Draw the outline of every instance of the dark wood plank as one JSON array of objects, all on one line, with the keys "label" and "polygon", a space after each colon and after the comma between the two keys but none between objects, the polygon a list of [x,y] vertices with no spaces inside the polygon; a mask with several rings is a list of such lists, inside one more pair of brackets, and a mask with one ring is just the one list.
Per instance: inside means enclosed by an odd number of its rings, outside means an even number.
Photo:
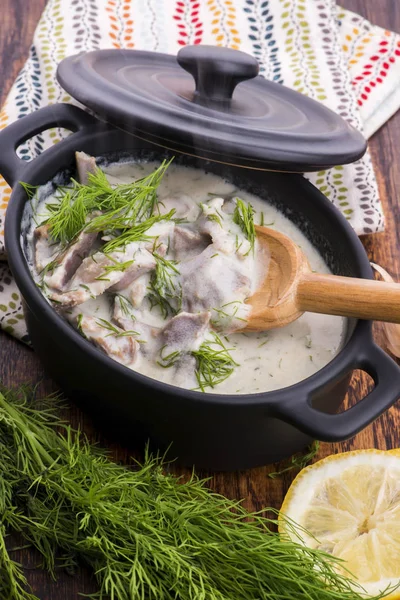
[{"label": "dark wood plank", "polygon": [[[400,114],[398,114],[374,136],[370,144],[386,214],[387,224],[385,233],[373,236],[366,236],[363,241],[370,259],[388,268],[394,276],[400,279],[399,235],[400,209],[395,190],[400,189],[400,158],[395,144],[400,137]],[[0,78],[2,85],[0,92],[0,103],[4,99],[27,55],[35,25],[45,4],[45,0],[36,0],[29,2],[29,13],[27,9],[26,0],[1,0],[2,15],[0,21]],[[215,474],[210,483],[213,489],[233,498],[244,498],[247,506],[252,509],[259,509],[266,506],[280,506],[285,492],[293,477],[293,472],[274,480],[268,478],[267,474],[280,466],[276,465],[241,473]],[[0,377],[6,385],[12,386],[27,381],[34,383],[41,381],[43,392],[54,391],[55,385],[45,375],[39,361],[32,351],[0,332]],[[342,444],[322,444],[318,457],[349,449],[375,447],[383,449],[400,445],[400,414],[397,405],[353,439]],[[78,592],[89,592],[95,589],[88,573],[82,572],[73,577],[60,573],[57,583],[51,582],[47,576],[39,570],[29,570],[27,574],[35,592],[43,600],[72,600],[78,597]],[[341,5],[362,14],[381,26],[400,31],[400,4],[391,0],[342,0]],[[368,388],[368,377],[357,375],[352,382],[347,403],[352,403],[364,396]],[[16,558],[29,567],[34,567],[38,562],[38,558],[33,552],[16,553]],[[84,417],[72,406],[70,416],[72,423],[76,424]],[[376,325],[375,332],[377,341],[384,345],[380,327]],[[97,437],[86,417],[85,427],[92,437]],[[120,458],[126,456],[126,448],[114,448]]]}]

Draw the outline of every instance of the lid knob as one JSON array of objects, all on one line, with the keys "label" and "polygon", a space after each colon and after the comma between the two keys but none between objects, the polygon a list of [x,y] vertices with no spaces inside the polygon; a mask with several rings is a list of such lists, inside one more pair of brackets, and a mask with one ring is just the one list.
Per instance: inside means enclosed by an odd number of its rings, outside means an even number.
[{"label": "lid knob", "polygon": [[228,48],[205,45],[192,45],[183,47],[178,53],[177,58],[179,65],[191,74],[195,80],[196,86],[194,101],[205,106],[219,107],[221,108],[231,100],[236,85],[241,82],[256,77],[259,71],[259,64],[255,58],[243,52]]}]

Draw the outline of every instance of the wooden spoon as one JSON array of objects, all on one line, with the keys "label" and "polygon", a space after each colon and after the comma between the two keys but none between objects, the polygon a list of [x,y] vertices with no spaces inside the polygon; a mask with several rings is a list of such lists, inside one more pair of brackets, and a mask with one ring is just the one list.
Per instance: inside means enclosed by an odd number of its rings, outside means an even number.
[{"label": "wooden spoon", "polygon": [[269,261],[267,275],[259,288],[246,302],[252,306],[245,331],[261,331],[284,326],[300,317],[305,311],[350,317],[400,323],[400,284],[340,276],[313,273],[306,257],[300,248],[286,235],[266,227],[256,226],[256,230],[260,253],[265,255],[265,259]]}]

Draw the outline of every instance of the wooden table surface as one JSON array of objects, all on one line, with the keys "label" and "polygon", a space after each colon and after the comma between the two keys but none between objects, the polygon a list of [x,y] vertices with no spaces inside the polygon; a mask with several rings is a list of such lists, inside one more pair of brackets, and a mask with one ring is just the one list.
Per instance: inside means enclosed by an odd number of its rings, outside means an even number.
[{"label": "wooden table surface", "polygon": [[[386,233],[363,237],[363,242],[370,259],[386,267],[400,281],[400,206],[397,194],[400,189],[400,154],[397,149],[400,136],[400,113],[394,117],[371,139],[370,146],[386,215]],[[29,6],[26,0],[1,0],[0,39],[0,104],[4,100],[11,85],[27,56],[34,29],[45,4],[46,0],[29,0]],[[221,474],[214,476],[210,483],[213,489],[232,498],[244,498],[249,509],[259,509],[265,506],[279,507],[295,472],[289,473],[277,479],[268,479],[267,474],[283,465],[274,465],[241,473]],[[33,351],[0,332],[0,379],[9,386],[28,381],[34,383],[43,380],[42,388],[46,393],[57,388],[47,377]],[[27,575],[34,591],[41,600],[72,600],[79,597],[78,592],[90,593],[96,589],[89,573],[83,571],[73,577],[61,572],[56,583],[52,582],[45,573],[33,568],[38,564],[38,557],[33,553],[26,551],[16,554],[16,559],[28,567]],[[374,448],[384,449],[400,446],[400,404],[398,404],[354,438],[341,444],[321,444],[319,458],[337,452],[360,448]],[[400,1],[390,0],[341,0],[340,4],[365,16],[380,26],[400,31]],[[367,378],[362,374],[356,373],[353,378],[346,402],[353,403],[364,396],[368,388]],[[71,407],[71,420],[75,425],[82,421],[92,437],[96,437],[87,418],[83,418],[77,409]],[[380,326],[376,325],[375,332],[376,340],[384,347]],[[120,459],[126,457],[126,448],[115,448]]]}]

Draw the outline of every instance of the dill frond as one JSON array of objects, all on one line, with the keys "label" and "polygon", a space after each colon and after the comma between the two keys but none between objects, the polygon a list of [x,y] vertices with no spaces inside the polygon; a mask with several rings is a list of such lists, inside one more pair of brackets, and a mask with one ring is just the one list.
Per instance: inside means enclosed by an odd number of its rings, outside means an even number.
[{"label": "dill frond", "polygon": [[[223,218],[221,214],[215,207],[211,207],[204,203],[201,203],[200,206],[205,216],[208,220],[216,222],[222,229],[223,226]],[[209,211],[214,210],[214,213]]]},{"label": "dill frond", "polygon": [[234,360],[230,353],[235,348],[227,348],[219,336],[213,332],[213,339],[207,340],[200,346],[199,350],[190,352],[196,358],[196,376],[200,390],[204,392],[207,387],[213,388],[220,383],[224,381],[233,373],[235,366],[240,366]]},{"label": "dill frond", "polygon": [[243,322],[247,322],[246,319],[238,316],[238,312],[241,305],[244,303],[238,300],[229,302],[223,305],[219,308],[212,308],[212,311],[219,317],[212,321],[213,325],[218,326],[224,322],[228,322],[232,320],[235,320]]},{"label": "dill frond", "polygon": [[118,263],[120,262],[115,261],[115,264],[111,265],[105,266],[103,270],[103,274],[95,279],[100,280],[110,273],[115,271],[122,272],[126,271],[135,261],[133,259],[131,260],[127,260],[129,261]]},{"label": "dill frond", "polygon": [[[53,575],[61,555],[63,566],[73,568],[81,560],[93,573],[99,589],[93,598],[101,599],[228,600],[294,599],[305,600],[361,600],[366,596],[345,568],[345,563],[322,551],[312,549],[274,531],[277,523],[276,512],[270,509],[274,518],[268,518],[261,512],[249,513],[239,501],[229,499],[209,489],[209,481],[199,479],[194,472],[185,482],[164,469],[164,460],[145,451],[143,460],[131,468],[111,461],[106,451],[66,424],[59,425],[57,401],[49,397],[42,403],[43,409],[28,399],[28,392],[23,389],[22,394],[15,392],[0,393],[0,504],[2,519],[0,530],[0,598],[18,600],[38,600],[25,591],[23,574],[11,560],[3,540],[6,533],[16,531],[42,555],[44,567]],[[301,538],[303,530],[287,519],[284,524]],[[374,600],[389,594],[387,589]]]},{"label": "dill frond", "polygon": [[36,194],[39,187],[39,186],[34,185],[24,182],[20,181],[19,183],[26,193],[28,197],[30,201]]},{"label": "dill frond", "polygon": [[137,331],[132,330],[128,331],[122,330],[107,320],[102,318],[98,318],[100,319],[96,320],[97,325],[109,331],[108,335],[105,337],[115,336],[116,338],[139,335]]},{"label": "dill frond", "polygon": [[164,318],[166,318],[170,315],[176,315],[180,310],[182,302],[182,291],[181,286],[178,280],[179,272],[176,261],[167,259],[154,252],[153,255],[156,260],[156,267],[152,272],[150,280],[148,298],[152,309],[155,305],[159,307]]},{"label": "dill frond", "polygon": [[50,227],[51,237],[65,246],[71,241],[82,231],[85,226],[88,213],[88,208],[86,204],[84,196],[81,192],[82,186],[72,179],[72,187],[61,187],[57,189],[55,196],[60,201],[53,203],[49,203],[45,205],[50,215],[46,222]]},{"label": "dill frond", "polygon": [[320,443],[317,439],[311,445],[307,453],[300,455],[293,455],[290,460],[290,464],[279,471],[270,473],[268,475],[269,478],[274,479],[279,476],[294,469],[298,469],[300,470],[304,468],[309,464],[319,451]]},{"label": "dill frond", "polygon": [[[61,243],[66,244],[76,237],[84,228],[92,232],[101,231],[114,232],[120,229],[130,228],[151,218],[158,208],[157,189],[171,161],[165,161],[150,174],[129,184],[111,185],[103,171],[97,167],[95,173],[88,174],[88,183],[84,185],[72,179],[70,185],[58,187],[55,195],[56,202],[47,204],[50,215],[47,221],[53,238]],[[88,217],[95,211],[99,211],[103,214],[94,216],[88,224]],[[26,189],[28,194],[30,188],[25,183]]]},{"label": "dill frond", "polygon": [[254,209],[250,203],[246,203],[239,198],[235,199],[236,204],[233,215],[233,220],[242,230],[246,238],[250,243],[252,251],[254,247],[256,236],[254,222]]},{"label": "dill frond", "polygon": [[118,298],[120,307],[123,314],[133,320],[137,320],[133,313],[134,308],[132,304],[124,295],[120,294],[116,294],[115,297]]},{"label": "dill frond", "polygon": [[156,236],[149,236],[145,234],[154,224],[165,221],[171,221],[173,216],[175,213],[175,209],[172,209],[167,215],[157,215],[149,217],[146,221],[137,224],[127,229],[105,244],[101,251],[107,254],[116,250],[124,247],[128,244],[133,242],[150,241]]},{"label": "dill frond", "polygon": [[173,351],[168,354],[165,354],[166,344],[160,350],[160,360],[156,363],[163,368],[170,368],[175,365],[182,356],[182,352],[177,350]]}]

